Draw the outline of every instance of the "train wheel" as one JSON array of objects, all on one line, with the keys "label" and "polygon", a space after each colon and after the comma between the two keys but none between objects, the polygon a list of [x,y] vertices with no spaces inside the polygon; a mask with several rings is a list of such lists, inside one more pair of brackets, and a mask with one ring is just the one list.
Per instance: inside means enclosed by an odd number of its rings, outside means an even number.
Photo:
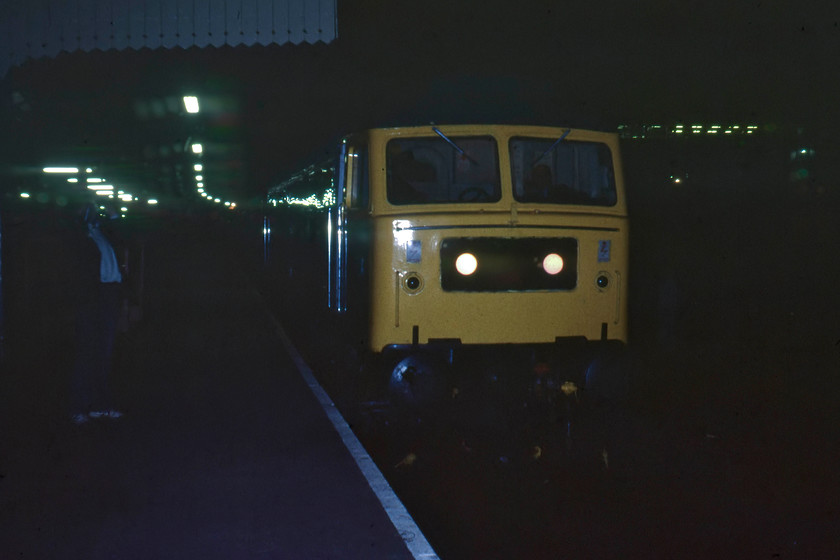
[{"label": "train wheel", "polygon": [[419,409],[433,407],[443,402],[447,398],[446,366],[442,361],[426,355],[411,355],[398,362],[390,372],[388,384],[389,395],[394,404]]},{"label": "train wheel", "polygon": [[588,394],[596,398],[613,402],[622,402],[629,398],[630,390],[630,368],[628,354],[626,348],[610,345],[606,345],[598,350],[587,366],[585,372],[585,389]]}]

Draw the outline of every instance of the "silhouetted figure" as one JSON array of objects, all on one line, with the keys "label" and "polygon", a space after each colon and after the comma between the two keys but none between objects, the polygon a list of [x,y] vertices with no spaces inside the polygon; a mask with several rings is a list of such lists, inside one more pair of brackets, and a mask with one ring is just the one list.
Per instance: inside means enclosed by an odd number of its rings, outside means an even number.
[{"label": "silhouetted figure", "polygon": [[122,414],[114,408],[109,383],[112,370],[115,336],[122,298],[122,276],[113,245],[105,229],[97,206],[90,202],[81,211],[73,241],[75,247],[72,294],[76,310],[75,324],[76,352],[73,366],[71,386],[71,415],[73,423],[82,424],[92,418],[119,418]]},{"label": "silhouetted figure", "polygon": [[521,200],[525,202],[546,202],[553,190],[553,182],[551,170],[547,165],[539,164],[534,167],[531,172],[531,177],[525,183]]},{"label": "silhouetted figure", "polygon": [[430,164],[415,160],[413,151],[394,148],[389,158],[389,168],[390,174],[388,188],[388,197],[390,202],[396,204],[407,204],[427,202],[429,198],[428,194],[420,191],[413,184],[417,182],[431,182],[436,180],[436,171]]}]

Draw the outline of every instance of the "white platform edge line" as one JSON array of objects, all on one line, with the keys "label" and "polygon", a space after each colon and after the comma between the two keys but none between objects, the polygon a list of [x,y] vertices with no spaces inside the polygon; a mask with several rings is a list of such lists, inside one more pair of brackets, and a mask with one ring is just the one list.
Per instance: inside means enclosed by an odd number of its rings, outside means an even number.
[{"label": "white platform edge line", "polygon": [[375,464],[323,388],[315,378],[312,372],[289,338],[282,326],[273,315],[269,314],[279,337],[295,363],[301,375],[319,402],[353,458],[413,557],[418,560],[435,560],[439,558],[403,504],[394,492],[381,472]]}]

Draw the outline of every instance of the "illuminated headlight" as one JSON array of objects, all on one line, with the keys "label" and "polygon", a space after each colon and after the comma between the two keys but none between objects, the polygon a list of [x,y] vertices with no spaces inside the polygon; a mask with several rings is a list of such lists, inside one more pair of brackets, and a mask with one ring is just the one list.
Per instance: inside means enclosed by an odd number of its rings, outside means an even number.
[{"label": "illuminated headlight", "polygon": [[564,264],[563,258],[556,253],[549,253],[543,260],[542,265],[545,272],[551,275],[555,275],[559,273],[563,270]]},{"label": "illuminated headlight", "polygon": [[477,268],[477,259],[472,253],[462,253],[456,258],[455,265],[456,269],[461,275],[468,276],[474,273]]}]

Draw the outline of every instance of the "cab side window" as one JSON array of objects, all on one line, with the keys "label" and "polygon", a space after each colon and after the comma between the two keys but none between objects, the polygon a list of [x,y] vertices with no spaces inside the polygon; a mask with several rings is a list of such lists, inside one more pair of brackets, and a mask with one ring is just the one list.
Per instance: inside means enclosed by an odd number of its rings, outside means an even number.
[{"label": "cab side window", "polygon": [[358,210],[364,210],[368,208],[369,202],[369,183],[368,170],[367,151],[364,146],[352,145],[347,148],[346,168],[347,174],[347,184],[349,188],[348,204],[350,208]]}]

